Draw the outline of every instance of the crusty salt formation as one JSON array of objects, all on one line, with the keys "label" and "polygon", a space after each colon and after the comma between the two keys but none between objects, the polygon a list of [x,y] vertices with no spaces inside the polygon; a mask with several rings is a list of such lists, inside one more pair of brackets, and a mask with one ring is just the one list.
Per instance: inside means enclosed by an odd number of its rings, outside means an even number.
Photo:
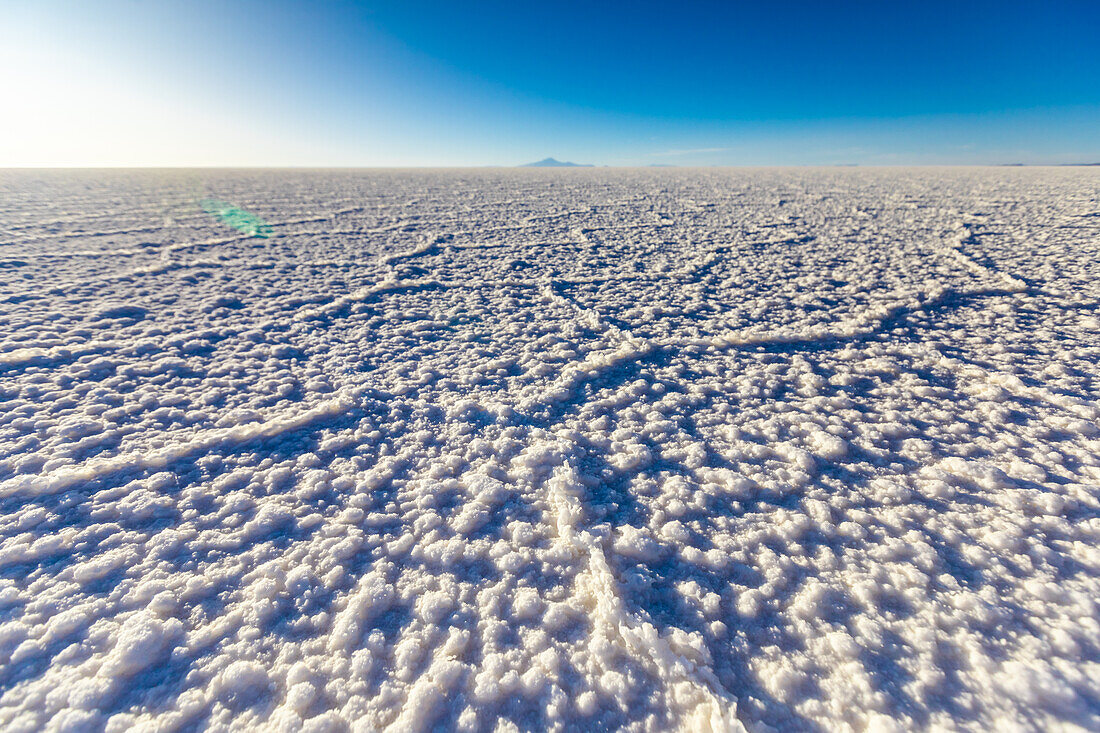
[{"label": "crusty salt formation", "polygon": [[[866,730],[1100,728],[1100,407],[1100,201],[1100,170],[1064,169],[346,171],[342,172],[2,172],[0,177],[0,727],[7,731],[184,729],[331,730],[809,729]],[[268,226],[263,238],[227,227],[198,203],[223,200]]]}]

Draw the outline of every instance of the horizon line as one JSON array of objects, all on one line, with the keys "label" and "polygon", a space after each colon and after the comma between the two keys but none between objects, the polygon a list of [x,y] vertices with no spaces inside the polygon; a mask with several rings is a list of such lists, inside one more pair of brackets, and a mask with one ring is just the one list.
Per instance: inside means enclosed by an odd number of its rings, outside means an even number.
[{"label": "horizon line", "polygon": [[527,164],[484,164],[450,165],[421,164],[387,165],[235,165],[44,165],[0,166],[2,171],[43,170],[397,170],[418,169],[433,170],[444,169],[467,170],[522,168],[532,170],[582,170],[608,168],[621,169],[644,168],[882,168],[940,168],[947,167],[970,168],[1003,167],[1100,167],[1100,161],[1092,162],[1026,163],[1018,162],[990,163],[845,163],[767,164],[692,164],[643,163],[626,165],[592,164],[568,166],[531,166]]}]

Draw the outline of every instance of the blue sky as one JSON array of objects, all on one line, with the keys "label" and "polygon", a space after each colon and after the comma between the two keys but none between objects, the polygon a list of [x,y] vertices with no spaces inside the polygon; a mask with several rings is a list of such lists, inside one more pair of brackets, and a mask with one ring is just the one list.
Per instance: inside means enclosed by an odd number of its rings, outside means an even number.
[{"label": "blue sky", "polygon": [[247,165],[290,166],[511,165],[549,156],[597,164],[774,165],[1100,162],[1100,3],[1094,2],[668,2],[315,2],[311,3],[120,0],[18,3],[0,0],[0,90],[11,112],[0,116],[0,165]]}]

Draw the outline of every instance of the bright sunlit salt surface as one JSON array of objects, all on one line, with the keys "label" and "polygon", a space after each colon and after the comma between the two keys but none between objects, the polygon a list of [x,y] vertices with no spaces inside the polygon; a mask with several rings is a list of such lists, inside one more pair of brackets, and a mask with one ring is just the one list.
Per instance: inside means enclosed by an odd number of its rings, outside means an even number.
[{"label": "bright sunlit salt surface", "polygon": [[835,170],[831,171],[643,170],[347,172],[12,172],[0,174],[0,721],[3,731],[90,730],[649,729],[1052,729],[1062,722],[1100,728],[1100,380],[1100,170],[1069,169]]}]

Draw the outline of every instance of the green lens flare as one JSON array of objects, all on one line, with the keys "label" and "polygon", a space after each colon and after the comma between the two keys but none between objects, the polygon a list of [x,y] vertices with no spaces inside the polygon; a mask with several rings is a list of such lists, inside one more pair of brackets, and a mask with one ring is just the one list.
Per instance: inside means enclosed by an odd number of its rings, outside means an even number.
[{"label": "green lens flare", "polygon": [[213,199],[204,199],[201,203],[203,210],[241,233],[256,237],[267,238],[272,235],[272,227],[259,217],[229,203]]}]

